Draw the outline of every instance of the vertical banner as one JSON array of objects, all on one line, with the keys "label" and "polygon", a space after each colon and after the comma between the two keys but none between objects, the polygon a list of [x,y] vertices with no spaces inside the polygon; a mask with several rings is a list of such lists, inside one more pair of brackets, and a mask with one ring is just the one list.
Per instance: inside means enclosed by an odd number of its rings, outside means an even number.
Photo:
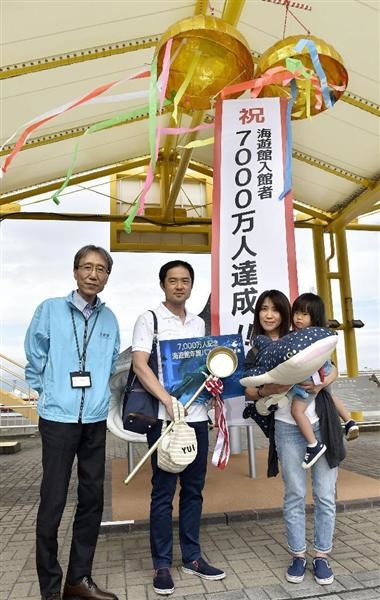
[{"label": "vertical banner", "polygon": [[[225,100],[217,104],[215,127],[212,241],[212,273],[211,326],[213,335],[241,333],[246,350],[249,346],[256,299],[266,289],[280,289],[292,300],[297,294],[297,280],[293,216],[291,193],[283,200],[278,200],[284,188],[284,172],[286,141],[286,100],[278,98],[248,99]],[[226,401],[228,424],[247,424],[241,417],[243,401],[236,399]]]}]

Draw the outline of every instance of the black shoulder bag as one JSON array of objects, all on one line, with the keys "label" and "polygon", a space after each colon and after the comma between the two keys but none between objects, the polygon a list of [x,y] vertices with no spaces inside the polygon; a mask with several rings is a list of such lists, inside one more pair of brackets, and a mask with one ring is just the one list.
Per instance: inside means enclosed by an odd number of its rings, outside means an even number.
[{"label": "black shoulder bag", "polygon": [[[122,416],[124,429],[141,434],[145,434],[157,422],[158,408],[159,401],[145,389],[134,372],[132,362],[130,368],[124,394]],[[151,352],[148,364],[156,376],[158,375],[158,360],[157,351],[158,335],[157,318],[154,312],[150,311],[153,315],[154,333]]]}]

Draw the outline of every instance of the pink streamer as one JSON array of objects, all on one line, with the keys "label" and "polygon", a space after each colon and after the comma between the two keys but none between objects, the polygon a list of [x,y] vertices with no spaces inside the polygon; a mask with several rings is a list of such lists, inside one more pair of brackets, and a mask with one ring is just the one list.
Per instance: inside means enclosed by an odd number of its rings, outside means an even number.
[{"label": "pink streamer", "polygon": [[[32,132],[57,116],[86,103],[93,98],[102,94],[118,84],[123,80],[116,80],[98,87],[82,96],[51,111],[45,116],[43,115],[37,120],[32,121],[31,124],[26,127],[19,137],[11,152],[7,157],[2,168],[2,172],[6,172],[9,166],[24,144]],[[128,78],[127,80],[145,77],[149,75],[149,71],[144,71]]]},{"label": "pink streamer", "polygon": [[[155,162],[157,161],[160,143],[161,135],[164,134],[172,135],[186,133],[190,133],[195,131],[199,131],[205,129],[209,129],[215,126],[212,124],[205,124],[190,128],[183,127],[179,128],[169,128],[161,127],[157,128],[156,140],[155,149]],[[146,197],[153,182],[154,176],[152,165],[152,158],[147,169],[147,173],[139,203],[139,207],[136,215],[140,215],[143,213],[145,204]]]}]

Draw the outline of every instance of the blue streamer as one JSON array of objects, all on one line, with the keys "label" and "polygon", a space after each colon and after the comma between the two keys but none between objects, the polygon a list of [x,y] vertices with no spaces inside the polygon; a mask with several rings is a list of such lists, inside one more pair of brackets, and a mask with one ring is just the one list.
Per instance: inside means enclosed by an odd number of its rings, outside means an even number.
[{"label": "blue streamer", "polygon": [[291,116],[293,105],[297,96],[298,91],[295,78],[291,80],[291,98],[288,102],[286,117],[286,150],[285,165],[284,184],[284,188],[283,192],[279,195],[279,200],[283,200],[288,193],[292,187],[292,137]]},{"label": "blue streamer", "polygon": [[320,81],[322,94],[323,96],[326,108],[332,108],[333,105],[331,101],[330,91],[329,90],[326,75],[322,66],[320,62],[317,50],[315,44],[312,40],[305,39],[301,39],[294,48],[294,52],[298,54],[303,50],[306,45],[308,50],[316,73]]}]

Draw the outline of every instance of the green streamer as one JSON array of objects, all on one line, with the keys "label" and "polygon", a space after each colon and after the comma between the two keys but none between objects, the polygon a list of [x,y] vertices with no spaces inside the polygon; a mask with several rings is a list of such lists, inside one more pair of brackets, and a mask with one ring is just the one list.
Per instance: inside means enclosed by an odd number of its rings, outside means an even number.
[{"label": "green streamer", "polygon": [[139,198],[141,195],[140,193],[138,197],[137,197],[127,218],[124,222],[123,225],[125,232],[129,234],[131,233],[131,226],[139,207]]},{"label": "green streamer", "polygon": [[148,125],[149,131],[149,143],[151,159],[152,169],[153,173],[155,169],[156,160],[155,151],[156,139],[157,117],[157,107],[159,102],[159,98],[157,92],[157,57],[155,57],[151,65],[150,85],[149,96],[149,121]]}]

